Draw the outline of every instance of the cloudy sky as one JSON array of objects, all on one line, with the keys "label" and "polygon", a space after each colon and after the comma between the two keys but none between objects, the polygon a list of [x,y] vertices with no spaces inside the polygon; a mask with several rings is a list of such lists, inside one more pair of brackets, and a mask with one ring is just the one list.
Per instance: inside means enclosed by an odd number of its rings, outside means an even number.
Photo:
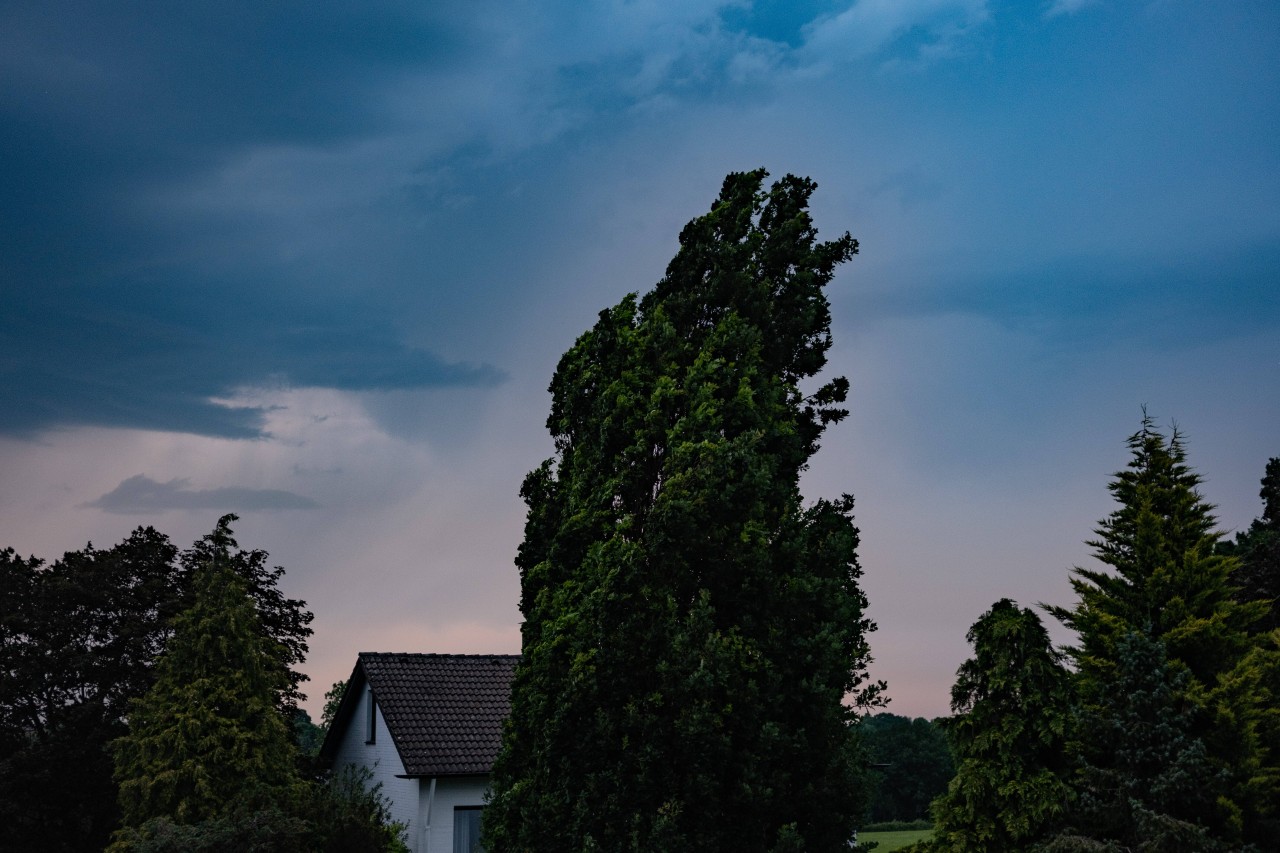
[{"label": "cloudy sky", "polygon": [[851,230],[862,250],[831,285],[835,341],[829,373],[850,377],[852,417],[831,431],[803,484],[808,497],[855,493],[877,661],[898,714],[941,715],[969,625],[997,598],[1069,603],[1068,569],[1091,561],[1084,541],[1110,506],[1106,485],[1145,406],[1164,425],[1178,423],[1225,529],[1244,527],[1260,510],[1257,492],[1266,459],[1280,452],[1280,8],[1271,0],[704,0],[609,2],[81,2],[0,0],[0,544],[52,559],[91,540],[104,547],[149,523],[185,546],[235,510],[238,539],[286,567],[285,591],[314,609],[312,708],[362,651],[517,652],[519,644],[515,555],[523,519],[518,484],[552,449],[543,425],[554,362],[601,309],[659,279],[684,222],[708,208],[726,172],[761,167],[815,178],[814,219],[828,238]]}]

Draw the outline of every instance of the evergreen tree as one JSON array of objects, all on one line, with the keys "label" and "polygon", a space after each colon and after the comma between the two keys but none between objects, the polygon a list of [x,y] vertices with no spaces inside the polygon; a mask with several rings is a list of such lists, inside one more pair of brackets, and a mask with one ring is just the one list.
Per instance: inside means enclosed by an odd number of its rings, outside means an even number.
[{"label": "evergreen tree", "polygon": [[1238,533],[1234,542],[1220,542],[1218,548],[1219,553],[1239,557],[1240,566],[1233,579],[1239,588],[1238,599],[1244,602],[1261,601],[1268,604],[1268,610],[1254,627],[1255,632],[1264,633],[1280,628],[1280,457],[1273,457],[1267,463],[1260,493],[1263,503],[1263,515],[1253,521],[1248,530]]},{"label": "evergreen tree", "polygon": [[1007,599],[1001,599],[973,625],[966,637],[974,648],[974,657],[960,666],[952,693],[953,718],[944,722],[956,762],[956,773],[945,792],[932,806],[936,834],[929,849],[959,853],[996,853],[1026,850],[1052,827],[1067,805],[1069,790],[1065,781],[1066,759],[1064,753],[1071,707],[1070,679],[1038,616]]},{"label": "evergreen tree", "polygon": [[[1181,436],[1175,431],[1168,439],[1145,416],[1140,430],[1128,439],[1132,458],[1126,470],[1118,473],[1109,487],[1119,506],[1099,525],[1094,554],[1109,570],[1076,568],[1071,584],[1080,598],[1074,608],[1048,608],[1078,634],[1078,645],[1068,650],[1076,664],[1078,694],[1084,718],[1122,734],[1128,729],[1114,720],[1128,712],[1115,703],[1115,693],[1136,676],[1125,669],[1125,648],[1137,655],[1131,635],[1140,634],[1167,656],[1170,709],[1195,708],[1178,718],[1190,727],[1178,737],[1204,746],[1204,807],[1179,809],[1179,818],[1191,819],[1230,846],[1264,836],[1280,799],[1279,756],[1267,746],[1275,712],[1271,693],[1279,663],[1274,643],[1249,631],[1267,608],[1262,602],[1239,603],[1232,580],[1236,559],[1214,552],[1219,538],[1211,508],[1198,493],[1200,477],[1188,466]],[[1110,785],[1126,790],[1141,783],[1138,775],[1126,783],[1113,777],[1138,772],[1121,760],[1126,751],[1083,736],[1074,749],[1084,766],[1114,778]],[[1167,761],[1183,753],[1170,746]],[[1178,732],[1182,722],[1166,720]],[[1158,771],[1145,768],[1148,778]]]},{"label": "evergreen tree", "polygon": [[563,356],[550,386],[556,457],[528,475],[521,492],[530,509],[516,564],[521,571],[524,657],[515,679],[511,714],[485,817],[486,844],[491,851],[843,849],[865,807],[866,789],[853,709],[843,701],[873,703],[878,686],[866,683],[870,622],[865,618],[850,497],[803,507],[797,483],[826,426],[843,418],[848,381],[833,379],[806,397],[799,387],[823,368],[830,343],[830,313],[823,287],[857,248],[851,236],[818,243],[807,209],[814,183],[790,175],[764,191],[764,170],[729,175],[711,212],[688,223],[664,278],[642,300],[628,295]]},{"label": "evergreen tree", "polygon": [[224,816],[247,803],[271,804],[280,801],[296,784],[293,748],[288,730],[276,707],[276,697],[289,685],[280,650],[263,638],[257,611],[242,579],[224,563],[220,565],[216,549],[196,577],[193,605],[176,619],[174,634],[157,664],[157,679],[148,692],[131,705],[128,734],[115,743],[115,762],[125,826],[137,827],[154,818],[166,817],[181,825]]},{"label": "evergreen tree", "polygon": [[1203,740],[1195,735],[1202,710],[1187,699],[1190,672],[1167,661],[1163,645],[1143,632],[1132,632],[1117,640],[1114,688],[1098,698],[1098,704],[1084,710],[1076,728],[1089,745],[1080,752],[1076,781],[1077,801],[1070,820],[1079,828],[1067,829],[1045,847],[1045,853],[1097,848],[1165,853],[1194,850],[1198,853],[1229,849],[1206,828],[1216,809],[1213,792],[1222,772],[1211,767]]},{"label": "evergreen tree", "polygon": [[305,601],[286,598],[278,585],[285,572],[281,566],[269,567],[267,551],[256,549],[248,551],[240,550],[229,525],[239,518],[234,514],[227,514],[219,519],[213,532],[197,542],[180,557],[188,578],[195,577],[200,567],[214,560],[234,571],[245,584],[257,610],[261,634],[265,642],[276,648],[287,674],[286,684],[277,691],[276,704],[286,724],[291,724],[298,711],[297,703],[306,698],[300,686],[309,678],[298,668],[304,663],[308,652],[308,638],[314,633],[309,626],[314,617],[306,608]]},{"label": "evergreen tree", "polygon": [[[0,808],[0,850],[100,851],[120,820],[109,743],[126,734],[125,716],[131,701],[142,696],[155,681],[155,661],[172,635],[174,616],[191,606],[200,555],[218,551],[221,560],[245,578],[262,619],[261,635],[279,651],[283,665],[296,667],[305,657],[312,616],[301,601],[286,599],[276,586],[284,570],[267,568],[265,551],[236,551],[229,526],[235,515],[222,517],[214,531],[182,556],[168,538],[151,527],[139,528],[123,541],[106,550],[89,545],[48,565],[36,558],[21,559],[10,550],[0,550]],[[301,674],[294,671],[276,698],[281,718],[292,722]]]}]

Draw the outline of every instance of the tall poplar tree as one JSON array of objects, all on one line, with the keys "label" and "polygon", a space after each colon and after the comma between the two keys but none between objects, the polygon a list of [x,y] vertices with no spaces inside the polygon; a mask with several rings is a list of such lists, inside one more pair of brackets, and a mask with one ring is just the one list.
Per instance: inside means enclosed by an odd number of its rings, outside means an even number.
[{"label": "tall poplar tree", "polygon": [[878,686],[867,682],[868,634],[850,497],[804,506],[797,484],[827,425],[843,419],[848,382],[838,377],[807,393],[801,387],[823,369],[831,342],[829,306],[823,288],[858,248],[850,235],[820,243],[807,210],[814,183],[789,175],[765,191],[760,170],[729,175],[714,206],[682,230],[679,251],[652,292],[609,308],[561,359],[550,387],[556,456],[528,476],[521,492],[530,509],[517,561],[522,580],[523,660],[516,673],[510,719],[484,820],[489,850],[844,850],[867,796],[852,703],[874,703]]},{"label": "tall poplar tree", "polygon": [[[1238,602],[1233,577],[1238,561],[1215,551],[1219,539],[1211,506],[1199,495],[1200,476],[1188,465],[1183,440],[1176,430],[1167,438],[1145,415],[1140,430],[1129,438],[1131,461],[1108,486],[1119,506],[1099,525],[1093,547],[1104,569],[1075,569],[1072,585],[1080,599],[1073,608],[1052,607],[1048,609],[1079,634],[1076,646],[1068,650],[1076,665],[1080,712],[1091,728],[1141,734],[1142,728],[1109,724],[1130,711],[1114,697],[1140,676],[1173,692],[1160,702],[1176,712],[1177,742],[1203,745],[1203,789],[1183,805],[1171,798],[1160,807],[1193,821],[1230,847],[1270,834],[1280,796],[1280,756],[1266,746],[1274,726],[1277,655],[1274,642],[1249,630],[1267,610],[1265,602]],[[1092,779],[1107,779],[1112,789],[1123,789],[1126,783],[1116,777],[1139,765],[1124,763],[1128,748],[1083,734],[1075,749],[1087,773],[1078,781],[1088,795]],[[1155,675],[1134,672],[1131,660],[1144,661],[1133,638],[1136,633],[1166,658]],[[1154,779],[1161,769],[1143,765],[1142,772]],[[1185,749],[1170,747],[1166,755],[1185,755]]]}]

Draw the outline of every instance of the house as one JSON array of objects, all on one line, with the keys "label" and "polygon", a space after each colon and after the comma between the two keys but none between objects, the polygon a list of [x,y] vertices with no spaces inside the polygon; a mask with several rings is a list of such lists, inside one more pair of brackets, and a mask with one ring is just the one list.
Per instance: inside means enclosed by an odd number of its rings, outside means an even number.
[{"label": "house", "polygon": [[503,723],[510,711],[510,689],[518,655],[456,655],[393,653],[360,653],[338,710],[320,751],[321,758],[334,769],[350,764],[369,768],[391,804],[392,819],[407,824],[407,844],[414,853],[448,853],[478,850],[479,822],[491,768],[500,748]]}]

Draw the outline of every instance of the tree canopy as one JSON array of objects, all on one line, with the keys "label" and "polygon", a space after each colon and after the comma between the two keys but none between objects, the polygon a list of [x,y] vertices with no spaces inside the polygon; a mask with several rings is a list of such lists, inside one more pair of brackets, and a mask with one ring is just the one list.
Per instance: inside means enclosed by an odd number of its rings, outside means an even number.
[{"label": "tree canopy", "polygon": [[[114,744],[116,773],[126,826],[137,827],[154,818],[168,817],[183,825],[226,815],[247,798],[269,804],[282,800],[295,781],[294,753],[290,733],[276,707],[276,697],[287,688],[288,678],[280,650],[262,636],[258,613],[244,581],[212,549],[209,563],[198,571],[192,607],[176,618],[173,636],[157,664],[157,679],[146,693],[130,705],[129,732]],[[211,545],[225,552],[225,544],[219,536]]]},{"label": "tree canopy", "polygon": [[[1170,846],[1150,849],[1187,849],[1176,845],[1199,830],[1232,847],[1274,836],[1277,806],[1280,802],[1280,753],[1276,748],[1277,649],[1274,639],[1252,630],[1269,608],[1266,602],[1242,599],[1234,579],[1238,560],[1220,552],[1212,508],[1199,493],[1200,476],[1188,465],[1183,439],[1176,429],[1167,437],[1145,416],[1140,429],[1129,438],[1131,460],[1108,486],[1119,506],[1100,524],[1092,547],[1105,569],[1075,569],[1072,585],[1080,599],[1073,608],[1048,608],[1079,635],[1077,644],[1068,650],[1077,667],[1076,688],[1081,718],[1087,727],[1072,749],[1082,769],[1076,780],[1083,808],[1126,791],[1147,790],[1151,797],[1135,799],[1129,814],[1158,822],[1169,818],[1192,823],[1190,829],[1166,822]],[[1073,821],[1080,833],[1120,844],[1114,833],[1134,823],[1100,821],[1077,812]],[[1131,697],[1140,690],[1165,710],[1148,726]],[[1195,785],[1174,784],[1182,767],[1193,758],[1199,768]]]},{"label": "tree canopy", "polygon": [[814,183],[790,175],[764,190],[764,170],[728,175],[710,212],[691,221],[680,234],[680,248],[653,292],[622,299],[563,356],[552,380],[549,427],[557,456],[528,475],[521,492],[530,509],[517,561],[522,581],[523,659],[515,678],[512,712],[484,820],[489,850],[844,850],[867,797],[852,702],[874,702],[877,687],[866,680],[868,621],[860,585],[851,497],[803,506],[797,483],[827,426],[845,417],[846,379],[832,379],[808,394],[800,387],[823,369],[831,342],[829,307],[823,288],[858,247],[850,235],[819,243],[807,209]]},{"label": "tree canopy", "polygon": [[1240,590],[1237,597],[1242,601],[1261,601],[1269,604],[1266,612],[1254,627],[1256,632],[1263,633],[1280,628],[1280,457],[1273,457],[1268,461],[1261,483],[1260,496],[1263,502],[1263,514],[1254,520],[1248,529],[1237,534],[1233,542],[1222,541],[1218,547],[1219,553],[1237,557],[1241,565],[1234,576],[1234,581]]},{"label": "tree canopy", "polygon": [[265,551],[239,551],[229,530],[234,514],[220,518],[213,532],[183,553],[152,527],[141,527],[112,548],[100,549],[90,544],[48,565],[36,557],[23,559],[10,550],[0,550],[0,666],[5,686],[0,692],[0,816],[7,829],[0,837],[0,850],[100,851],[118,822],[117,792],[108,744],[128,732],[125,721],[130,702],[142,696],[156,680],[156,660],[173,635],[173,619],[193,603],[197,569],[216,546],[226,566],[244,581],[258,611],[261,636],[273,645],[290,674],[275,696],[274,705],[282,719],[292,721],[303,676],[297,669],[305,657],[312,618],[304,602],[285,598],[278,587],[284,569],[267,567]]},{"label": "tree canopy", "polygon": [[935,837],[932,849],[962,853],[992,853],[1024,851],[1046,834],[1065,810],[1069,793],[1065,777],[1067,762],[1065,752],[1071,708],[1070,679],[1037,614],[1003,598],[977,620],[967,635],[975,655],[960,666],[952,693],[953,717],[945,722],[956,762],[956,772],[945,793],[934,803]]},{"label": "tree canopy", "polygon": [[946,736],[939,722],[918,718],[914,719],[890,713],[879,713],[862,720],[861,727],[865,741],[867,758],[874,768],[875,787],[867,818],[869,823],[922,820],[928,818],[930,803],[945,790],[955,771]]}]

